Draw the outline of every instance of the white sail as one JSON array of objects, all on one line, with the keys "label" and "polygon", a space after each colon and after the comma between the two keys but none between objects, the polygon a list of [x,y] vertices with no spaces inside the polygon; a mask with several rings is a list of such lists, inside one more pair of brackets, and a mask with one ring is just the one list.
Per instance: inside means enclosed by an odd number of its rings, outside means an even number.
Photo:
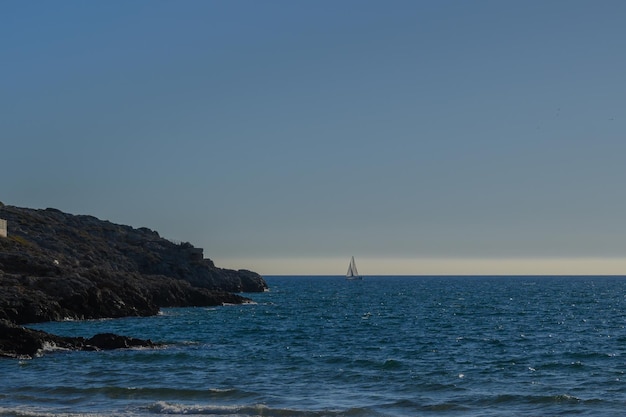
[{"label": "white sail", "polygon": [[346,274],[346,278],[349,279],[360,279],[360,277],[357,270],[354,258],[353,256],[349,264],[348,270]]}]

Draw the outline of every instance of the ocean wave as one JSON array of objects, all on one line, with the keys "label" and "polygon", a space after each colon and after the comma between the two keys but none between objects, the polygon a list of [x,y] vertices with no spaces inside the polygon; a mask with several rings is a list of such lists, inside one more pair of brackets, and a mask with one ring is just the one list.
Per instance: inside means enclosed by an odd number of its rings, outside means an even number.
[{"label": "ocean wave", "polygon": [[502,394],[502,395],[483,397],[471,403],[474,405],[478,405],[482,407],[491,406],[515,405],[519,407],[523,405],[534,405],[538,406],[551,405],[574,405],[588,403],[597,403],[599,399],[583,399],[572,395],[566,394],[538,395]]},{"label": "ocean wave", "polygon": [[171,416],[206,415],[225,417],[331,417],[338,416],[347,417],[382,417],[385,415],[363,408],[354,408],[347,410],[301,410],[285,408],[275,408],[269,407],[263,404],[243,405],[192,405],[159,401],[149,406],[147,410],[153,413]]},{"label": "ocean wave", "polygon": [[[169,399],[214,401],[226,399],[231,400],[238,400],[250,398],[254,398],[256,393],[235,389],[221,389],[217,388],[201,389],[154,388],[132,387],[119,387],[115,386],[107,387],[84,387],[58,386],[44,390],[46,395],[61,398],[75,397],[86,398],[93,398],[96,396],[102,396],[106,398],[120,400],[120,399],[131,400],[156,400]],[[41,388],[32,386],[34,387],[23,387],[21,392],[26,393],[31,392],[36,393],[41,392]]]},{"label": "ocean wave", "polygon": [[47,353],[63,351],[68,351],[71,349],[61,347],[56,345],[55,343],[47,341],[43,343],[41,348],[37,350],[36,354],[35,355],[36,357],[40,357]]},{"label": "ocean wave", "polygon": [[[66,412],[62,412],[54,410],[48,410],[31,406],[7,407],[0,406],[0,417],[111,417],[111,412],[95,413],[86,413]],[[124,415],[116,414],[122,417]],[[132,416],[130,413],[128,417]]]}]

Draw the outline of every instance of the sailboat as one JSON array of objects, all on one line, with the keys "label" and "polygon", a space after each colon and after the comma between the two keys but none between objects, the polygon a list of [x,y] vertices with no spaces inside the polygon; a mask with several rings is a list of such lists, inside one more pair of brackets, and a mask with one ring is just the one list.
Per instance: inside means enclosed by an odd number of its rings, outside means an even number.
[{"label": "sailboat", "polygon": [[353,255],[349,264],[348,270],[346,274],[346,279],[349,280],[361,280],[362,278],[358,273]]}]

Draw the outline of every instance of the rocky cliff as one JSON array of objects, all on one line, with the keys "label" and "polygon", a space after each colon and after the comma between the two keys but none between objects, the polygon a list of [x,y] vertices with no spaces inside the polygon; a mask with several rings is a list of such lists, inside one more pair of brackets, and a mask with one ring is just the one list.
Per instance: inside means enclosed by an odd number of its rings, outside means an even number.
[{"label": "rocky cliff", "polygon": [[0,218],[8,220],[8,237],[0,237],[0,318],[17,324],[68,319],[87,319],[111,317],[155,315],[161,307],[219,305],[226,303],[241,303],[247,300],[233,292],[258,292],[267,289],[265,281],[256,273],[245,270],[235,271],[216,267],[211,260],[203,258],[201,249],[186,243],[178,244],[160,237],[157,232],[146,228],[135,228],[100,220],[92,216],[67,214],[55,209],[38,210],[4,205],[0,204]]}]

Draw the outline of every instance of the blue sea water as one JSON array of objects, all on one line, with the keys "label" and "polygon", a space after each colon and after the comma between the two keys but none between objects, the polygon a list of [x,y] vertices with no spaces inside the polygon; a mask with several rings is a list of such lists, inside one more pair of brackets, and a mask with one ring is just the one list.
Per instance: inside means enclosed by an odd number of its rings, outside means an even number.
[{"label": "blue sea water", "polygon": [[0,359],[0,416],[156,416],[160,415],[269,416],[625,416],[626,412],[626,277],[367,277],[362,281],[347,281],[340,277],[266,277],[270,292],[249,295],[255,304],[206,308],[165,309],[156,317],[47,323],[30,326],[59,334],[88,337],[99,332],[113,332],[167,343],[163,348],[93,352],[50,351],[32,360]]}]

